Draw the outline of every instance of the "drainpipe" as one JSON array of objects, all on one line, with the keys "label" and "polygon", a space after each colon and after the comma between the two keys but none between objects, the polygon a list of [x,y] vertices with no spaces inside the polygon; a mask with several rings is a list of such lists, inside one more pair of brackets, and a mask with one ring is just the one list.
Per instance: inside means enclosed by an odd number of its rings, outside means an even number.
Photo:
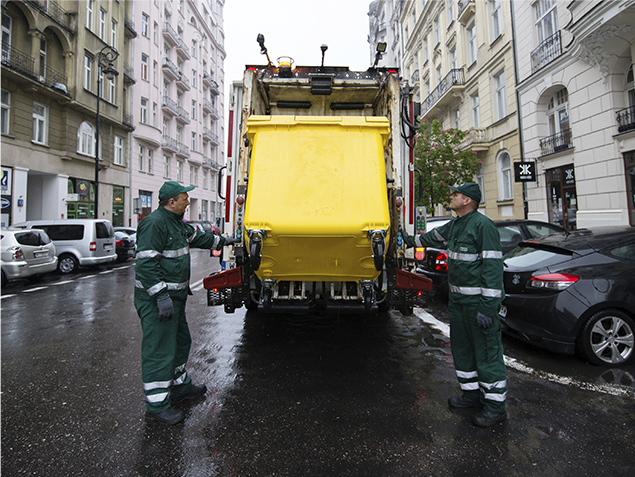
[{"label": "drainpipe", "polygon": [[[523,128],[520,95],[518,89],[519,82],[518,59],[516,45],[516,29],[515,24],[514,1],[512,0],[510,3],[511,21],[513,38],[512,43],[514,62],[515,84],[515,92],[517,104],[517,113],[521,162],[525,162]],[[526,184],[523,180],[522,184],[523,192],[523,198],[524,218],[528,219],[528,204],[527,197]]]}]

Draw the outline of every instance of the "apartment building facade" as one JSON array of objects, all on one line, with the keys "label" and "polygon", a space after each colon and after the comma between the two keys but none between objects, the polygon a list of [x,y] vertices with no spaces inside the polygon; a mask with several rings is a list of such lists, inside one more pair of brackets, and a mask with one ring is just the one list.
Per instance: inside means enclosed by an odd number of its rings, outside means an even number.
[{"label": "apartment building facade", "polygon": [[166,179],[197,187],[189,193],[191,203],[185,215],[185,220],[215,221],[223,215],[223,203],[218,193],[218,175],[223,164],[224,112],[224,61],[223,0],[135,0],[134,20],[138,33],[134,46],[134,66],[130,65],[132,79],[135,83],[134,106],[136,127],[132,137],[132,169],[131,190],[135,205],[132,221],[133,227],[158,206],[158,190]]},{"label": "apartment building facade", "polygon": [[[52,0],[30,1],[2,1],[2,224],[6,226],[24,220],[50,218],[105,218],[117,225],[127,224],[129,219],[129,135],[133,128],[127,107],[131,92],[121,75],[107,78],[101,65],[118,73],[123,71],[122,65],[130,60],[131,40],[134,34],[128,21],[133,4],[123,1],[89,0],[56,2]],[[98,102],[100,127],[98,132],[97,118]]]},{"label": "apartment building facade", "polygon": [[[403,44],[402,78],[409,83],[413,102],[420,103],[420,121],[440,120],[444,129],[457,128],[468,131],[467,139],[462,146],[472,148],[483,166],[474,180],[480,185],[484,197],[478,210],[495,220],[524,218],[523,184],[514,182],[514,162],[521,162],[521,154],[516,103],[511,5],[509,0],[466,1],[446,0],[406,0],[400,4],[399,19]],[[434,215],[450,215],[450,210],[439,204]]]},{"label": "apartment building facade", "polygon": [[635,55],[635,1],[618,1],[558,2],[554,0],[539,0],[532,2],[514,2],[519,79],[518,90],[522,112],[523,146],[526,157],[535,162],[538,181],[527,185],[528,217],[560,224],[571,229],[602,225],[635,225],[635,89],[633,75],[633,59]]}]

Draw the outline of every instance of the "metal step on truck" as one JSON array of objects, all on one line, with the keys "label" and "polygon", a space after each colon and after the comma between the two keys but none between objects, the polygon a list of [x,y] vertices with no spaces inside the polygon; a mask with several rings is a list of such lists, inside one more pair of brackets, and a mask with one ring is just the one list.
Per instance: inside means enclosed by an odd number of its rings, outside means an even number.
[{"label": "metal step on truck", "polygon": [[278,65],[246,66],[242,83],[234,83],[230,101],[228,157],[225,192],[226,207],[225,230],[242,239],[232,247],[226,247],[221,258],[222,271],[211,275],[204,280],[210,306],[222,305],[228,314],[242,306],[262,312],[302,312],[325,311],[373,313],[393,307],[409,315],[424,291],[431,290],[431,280],[414,273],[414,261],[406,257],[404,245],[399,233],[404,209],[403,188],[408,169],[407,158],[400,149],[400,93],[398,73],[395,69],[371,68],[362,72],[351,71],[346,67],[294,66],[291,59],[279,59]]}]

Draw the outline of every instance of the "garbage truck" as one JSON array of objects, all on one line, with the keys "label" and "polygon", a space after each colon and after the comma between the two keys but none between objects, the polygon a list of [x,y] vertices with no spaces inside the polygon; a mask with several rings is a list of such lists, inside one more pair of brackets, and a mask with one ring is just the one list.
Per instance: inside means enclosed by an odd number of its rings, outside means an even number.
[{"label": "garbage truck", "polygon": [[263,312],[304,312],[323,311],[375,313],[393,307],[408,315],[432,286],[430,280],[414,272],[414,260],[408,258],[400,233],[404,212],[404,173],[409,167],[403,164],[400,135],[400,87],[397,69],[372,67],[362,72],[350,71],[348,67],[295,66],[290,58],[281,58],[275,66],[268,57],[267,65],[247,65],[242,83],[234,82],[230,99],[225,197],[225,230],[241,240],[223,251],[221,271],[206,277],[204,281],[209,306],[223,306],[228,314],[243,306]]}]

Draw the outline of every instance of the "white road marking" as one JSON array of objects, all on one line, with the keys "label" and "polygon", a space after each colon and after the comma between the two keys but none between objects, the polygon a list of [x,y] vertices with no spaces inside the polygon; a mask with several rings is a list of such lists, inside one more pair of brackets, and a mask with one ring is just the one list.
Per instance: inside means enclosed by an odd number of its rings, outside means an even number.
[{"label": "white road marking", "polygon": [[90,278],[96,277],[98,275],[88,275],[90,276],[81,277],[77,278],[80,280],[84,280]]},{"label": "white road marking", "polygon": [[[583,390],[593,391],[618,396],[635,398],[635,390],[618,385],[602,384],[596,384],[584,382],[535,369],[520,362],[514,358],[503,356],[506,366],[517,371],[536,376],[537,378],[563,385],[573,386]],[[421,309],[415,309],[415,314],[424,322],[438,329],[441,333],[449,338],[450,334],[450,329],[449,325],[437,319],[432,315]]]},{"label": "white road marking", "polygon": [[17,294],[11,294],[7,295],[3,295],[2,294],[1,299],[3,299],[11,297],[17,296]]},{"label": "white road marking", "polygon": [[65,280],[67,281],[57,282],[51,283],[51,285],[59,285],[71,283],[74,281],[72,280]]},{"label": "white road marking", "polygon": [[42,290],[47,288],[49,287],[37,287],[35,288],[21,291],[23,292],[21,293],[29,293],[35,291]]},{"label": "white road marking", "polygon": [[115,270],[106,270],[99,273],[100,274],[106,274],[111,273]]},{"label": "white road marking", "polygon": [[198,291],[202,289],[203,287],[203,282],[204,278],[201,279],[196,281],[190,284],[190,287],[192,291]]}]

